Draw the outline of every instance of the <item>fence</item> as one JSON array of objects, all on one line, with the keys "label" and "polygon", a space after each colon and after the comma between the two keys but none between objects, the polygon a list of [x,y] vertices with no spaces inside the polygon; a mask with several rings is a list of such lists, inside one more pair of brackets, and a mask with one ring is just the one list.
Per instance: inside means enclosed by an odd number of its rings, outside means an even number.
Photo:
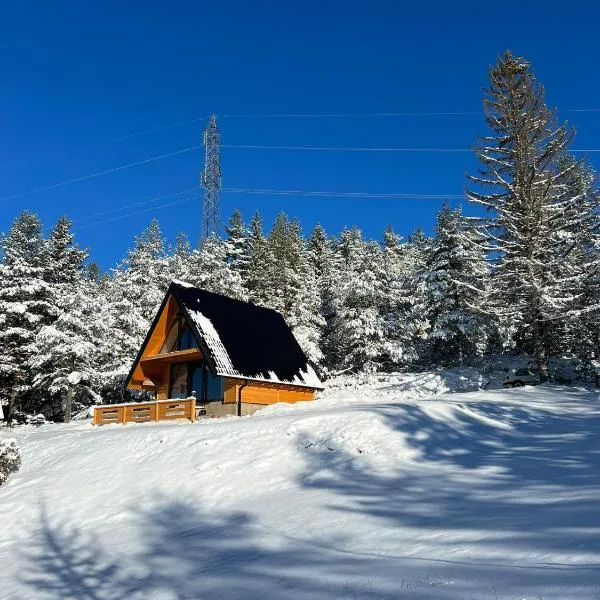
[{"label": "fence", "polygon": [[93,425],[134,423],[181,419],[188,419],[194,422],[196,414],[196,398],[181,400],[163,400],[147,402],[123,404],[105,405],[94,407]]}]

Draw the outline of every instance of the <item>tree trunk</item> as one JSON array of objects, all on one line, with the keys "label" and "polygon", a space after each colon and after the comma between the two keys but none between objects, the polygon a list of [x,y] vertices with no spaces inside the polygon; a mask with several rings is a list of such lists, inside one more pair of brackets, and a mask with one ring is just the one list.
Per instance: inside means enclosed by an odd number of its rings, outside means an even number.
[{"label": "tree trunk", "polygon": [[64,422],[66,423],[70,422],[71,418],[72,407],[73,395],[73,387],[69,387],[67,393],[65,408]]},{"label": "tree trunk", "polygon": [[6,419],[6,423],[10,425],[12,424],[17,403],[17,399],[18,393],[16,387],[16,382],[13,382],[13,388],[11,392]]},{"label": "tree trunk", "polygon": [[547,364],[542,337],[541,324],[536,315],[533,324],[533,345],[534,357],[540,376],[541,382],[545,382],[548,379]]}]

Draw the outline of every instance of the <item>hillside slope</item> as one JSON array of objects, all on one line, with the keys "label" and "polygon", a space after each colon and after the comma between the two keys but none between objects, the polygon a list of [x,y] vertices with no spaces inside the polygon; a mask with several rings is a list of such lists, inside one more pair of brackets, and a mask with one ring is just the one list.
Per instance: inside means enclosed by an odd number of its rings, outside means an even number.
[{"label": "hillside slope", "polygon": [[120,599],[365,599],[593,599],[600,593],[600,459],[598,395],[584,390],[547,387],[443,395],[426,399],[407,399],[406,389],[381,384],[377,387],[337,393],[312,406],[294,410],[277,407],[251,417],[206,422],[94,427],[86,423],[19,428],[11,433],[23,447],[23,468],[0,488],[0,597],[12,600],[27,598],[111,600]]}]

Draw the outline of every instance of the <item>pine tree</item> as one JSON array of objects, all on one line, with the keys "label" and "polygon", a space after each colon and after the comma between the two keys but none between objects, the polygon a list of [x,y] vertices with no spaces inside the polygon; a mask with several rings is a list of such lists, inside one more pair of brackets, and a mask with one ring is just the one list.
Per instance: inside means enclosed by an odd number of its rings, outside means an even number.
[{"label": "pine tree", "polygon": [[384,233],[384,296],[383,315],[385,324],[386,356],[384,362],[389,368],[399,365],[409,366],[421,362],[424,357],[424,343],[429,327],[426,316],[425,303],[425,288],[422,276],[426,268],[426,264],[431,251],[431,241],[419,228],[404,242],[390,229]]},{"label": "pine tree", "polygon": [[204,243],[201,249],[193,252],[190,259],[190,273],[187,280],[191,284],[206,290],[242,300],[246,300],[246,294],[239,273],[232,270],[227,260],[227,244],[212,234]]},{"label": "pine tree", "polygon": [[128,287],[121,287],[122,280],[120,276],[103,278],[99,283],[97,290],[98,302],[98,309],[97,320],[103,325],[105,332],[104,338],[105,342],[98,353],[98,369],[101,382],[101,388],[106,395],[113,399],[122,400],[122,384],[140,347],[147,332],[149,324],[133,301],[128,296]]},{"label": "pine tree", "polygon": [[74,242],[74,236],[71,230],[72,222],[64,215],[58,221],[52,231],[48,240],[48,255],[49,261],[45,276],[48,282],[57,288],[71,287],[79,284],[82,278],[88,254],[85,250],[81,250]]},{"label": "pine tree", "polygon": [[51,300],[51,289],[45,278],[48,261],[48,247],[42,235],[42,226],[38,216],[25,210],[14,222],[8,234],[3,236],[0,240],[3,256],[0,266],[0,402],[10,405],[6,419],[10,422],[19,408],[36,410],[35,398],[32,393],[28,361],[35,348],[35,337],[39,330],[55,318],[54,310]]},{"label": "pine tree", "polygon": [[272,258],[268,266],[270,290],[270,307],[278,311],[286,318],[290,315],[299,293],[302,283],[300,273],[300,266],[303,242],[301,238],[298,222],[291,223],[285,213],[280,213],[276,218],[270,233],[268,240],[269,253]]},{"label": "pine tree", "polygon": [[153,318],[164,296],[165,291],[170,281],[165,252],[165,241],[158,222],[155,218],[146,230],[136,237],[134,246],[114,272],[114,277],[123,295],[135,308],[139,313],[140,317],[149,324]]},{"label": "pine tree", "polygon": [[239,274],[243,280],[248,267],[248,233],[241,214],[236,208],[232,214],[225,228],[226,237],[227,259],[231,269]]},{"label": "pine tree", "polygon": [[452,210],[446,202],[437,217],[436,237],[422,277],[425,285],[426,307],[426,315],[429,323],[427,352],[429,361],[437,365],[451,366],[457,364],[462,366],[465,361],[479,356],[484,352],[486,344],[485,321],[480,307],[485,304],[485,286],[487,274],[487,268],[484,254],[471,236],[476,235],[467,229],[461,217],[461,209]]},{"label": "pine tree", "polygon": [[335,322],[336,310],[334,290],[338,280],[338,273],[336,257],[331,242],[322,226],[317,223],[307,243],[307,258],[309,269],[312,273],[312,279],[306,284],[310,287],[315,286],[314,292],[317,296],[318,306],[316,310],[319,318],[319,349],[321,356],[320,360],[313,360],[322,372],[326,373],[335,368],[337,353],[335,337]]},{"label": "pine tree", "polygon": [[383,273],[384,265],[380,245],[374,242],[364,243],[360,229],[344,229],[336,248],[342,267],[335,294],[335,310],[333,339],[337,345],[338,352],[336,363],[342,369],[375,370],[380,366],[385,347],[385,323],[382,315],[383,295]]},{"label": "pine tree", "polygon": [[174,280],[186,281],[190,278],[191,260],[191,256],[192,252],[191,245],[187,237],[183,232],[177,234],[175,246],[170,251],[167,259],[169,279]]},{"label": "pine tree", "polygon": [[[49,302],[52,306],[53,319],[51,324],[46,325],[37,333],[34,347],[28,361],[28,366],[33,377],[33,387],[44,400],[42,409],[47,416],[57,412],[47,402],[58,392],[57,383],[61,378],[60,371],[70,359],[60,360],[60,353],[66,352],[65,346],[71,345],[75,348],[85,347],[87,353],[84,360],[92,360],[94,346],[89,338],[80,338],[78,328],[89,327],[91,318],[95,315],[95,310],[90,310],[84,315],[88,322],[78,324],[79,314],[90,300],[83,292],[84,282],[89,290],[94,284],[84,279],[87,252],[78,248],[74,241],[74,236],[71,231],[71,221],[66,217],[61,217],[53,229],[47,242],[47,263],[44,270],[44,276],[49,286]],[[81,359],[77,361],[73,360],[71,371],[76,374],[76,362],[81,363]],[[63,398],[63,404],[70,407],[71,393],[69,393],[69,402]],[[75,350],[68,356],[74,356]]]},{"label": "pine tree", "polygon": [[260,215],[257,211],[252,220],[250,227],[250,233],[248,239],[248,267],[243,276],[242,284],[248,293],[249,301],[255,304],[263,306],[269,306],[270,299],[271,285],[269,281],[269,276],[273,269],[274,260],[268,244],[263,232],[262,221]]},{"label": "pine tree", "polygon": [[[42,391],[45,398],[45,412],[55,416],[63,412],[65,422],[70,421],[73,409],[80,403],[86,405],[101,399],[96,391],[99,387],[97,369],[97,357],[99,349],[104,342],[104,332],[96,329],[94,325],[100,323],[95,319],[99,308],[94,301],[90,288],[93,284],[84,285],[78,282],[71,291],[61,296],[59,317],[51,324],[42,327],[35,339],[36,350],[29,359],[29,366],[33,375],[33,387]],[[52,406],[51,400],[55,400],[59,403]]]},{"label": "pine tree", "polygon": [[401,363],[410,362],[413,357],[413,345],[412,334],[408,319],[406,293],[413,276],[412,271],[407,272],[402,259],[402,240],[389,225],[385,230],[383,236],[383,258],[382,289],[383,297],[381,311],[385,334],[385,345],[381,363],[387,368],[392,368]]},{"label": "pine tree", "polygon": [[476,151],[483,167],[479,175],[468,178],[475,187],[485,187],[485,191],[469,190],[468,199],[492,212],[490,217],[482,220],[480,228],[494,263],[490,287],[490,309],[497,319],[513,326],[518,348],[533,353],[542,378],[546,378],[548,353],[548,321],[567,317],[576,304],[585,274],[576,270],[568,275],[560,271],[565,260],[578,245],[583,229],[577,224],[580,196],[572,193],[576,178],[576,167],[563,165],[560,160],[568,151],[574,133],[565,125],[557,123],[555,115],[545,106],[543,88],[537,83],[529,63],[506,51],[490,71],[490,87],[484,99],[488,126],[493,134],[482,140]]}]

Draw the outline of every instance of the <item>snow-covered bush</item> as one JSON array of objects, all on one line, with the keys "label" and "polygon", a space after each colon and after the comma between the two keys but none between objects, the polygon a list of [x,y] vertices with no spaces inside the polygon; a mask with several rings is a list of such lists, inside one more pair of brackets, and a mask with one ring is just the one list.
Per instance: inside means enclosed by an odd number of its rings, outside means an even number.
[{"label": "snow-covered bush", "polygon": [[4,483],[10,474],[17,471],[21,464],[21,456],[15,439],[5,439],[0,441],[0,485]]}]

